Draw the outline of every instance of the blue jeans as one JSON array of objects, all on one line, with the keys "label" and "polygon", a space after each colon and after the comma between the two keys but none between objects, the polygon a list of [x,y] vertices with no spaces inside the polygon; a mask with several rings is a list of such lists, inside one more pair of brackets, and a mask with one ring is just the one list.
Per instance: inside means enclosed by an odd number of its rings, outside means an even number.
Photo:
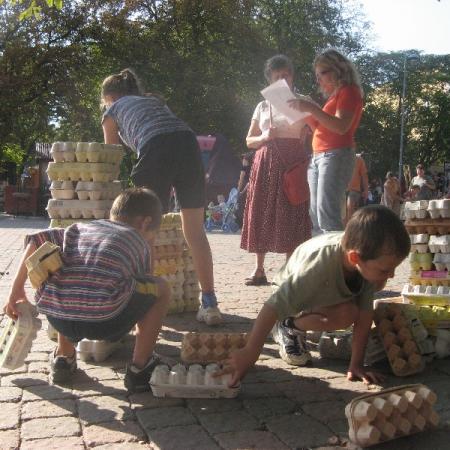
[{"label": "blue jeans", "polygon": [[338,231],[343,230],[343,226],[341,214],[341,209],[345,198],[345,194],[348,185],[351,179],[355,162],[355,154],[352,148],[340,148],[316,154],[312,157],[310,165],[308,169],[308,182],[310,190],[310,214],[313,226],[313,235],[334,231]]}]

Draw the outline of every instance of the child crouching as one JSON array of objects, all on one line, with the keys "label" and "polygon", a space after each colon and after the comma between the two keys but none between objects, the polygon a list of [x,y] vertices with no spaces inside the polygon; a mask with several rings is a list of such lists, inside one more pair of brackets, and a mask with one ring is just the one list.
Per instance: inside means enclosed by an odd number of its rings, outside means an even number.
[{"label": "child crouching", "polygon": [[272,331],[274,339],[280,346],[280,356],[288,363],[301,366],[311,363],[311,356],[306,347],[306,330],[329,331],[346,328],[353,324],[352,354],[347,376],[349,380],[362,379],[365,383],[381,381],[382,376],[363,367],[364,355],[373,318],[373,294],[384,287],[388,279],[394,277],[395,269],[410,252],[410,240],[404,225],[394,212],[380,205],[372,205],[359,210],[351,217],[344,231],[320,235],[300,245],[281,270],[275,280],[279,288],[267,301],[258,315],[245,347],[234,352],[224,363],[224,371],[233,373],[232,385],[237,383],[254,364],[259,357],[267,335]]},{"label": "child crouching", "polygon": [[61,246],[63,267],[53,275],[36,291],[35,299],[39,312],[45,314],[49,322],[58,332],[58,344],[51,359],[51,373],[54,383],[68,382],[77,368],[75,344],[83,339],[116,341],[136,326],[136,340],[131,364],[127,366],[124,384],[130,392],[149,390],[149,381],[152,370],[158,363],[153,351],[170,299],[169,285],[162,279],[151,276],[151,244],[161,222],[161,204],[156,195],[148,189],[127,189],[116,198],[111,209],[109,220],[99,220],[87,223],[76,223],[65,229],[49,229],[25,237],[26,248],[12,286],[4,312],[13,319],[17,318],[17,302],[27,301],[24,287],[27,276],[25,260],[45,242],[49,241]]}]

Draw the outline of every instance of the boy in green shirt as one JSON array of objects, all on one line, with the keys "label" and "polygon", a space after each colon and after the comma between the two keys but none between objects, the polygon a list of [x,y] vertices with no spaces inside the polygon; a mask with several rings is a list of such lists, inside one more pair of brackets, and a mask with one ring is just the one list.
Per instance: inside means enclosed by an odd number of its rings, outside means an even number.
[{"label": "boy in green shirt", "polygon": [[353,324],[352,355],[347,375],[348,380],[361,379],[366,383],[381,381],[382,377],[377,373],[365,370],[363,363],[365,350],[373,318],[373,296],[376,291],[383,289],[388,279],[394,277],[395,269],[410,252],[410,239],[403,224],[396,214],[387,208],[379,205],[371,205],[357,211],[350,219],[344,231],[322,235],[305,242],[298,247],[275,279],[278,289],[267,301],[258,315],[245,347],[234,352],[224,363],[224,371],[233,373],[232,385],[238,382],[254,364],[258,358],[268,334],[272,330],[274,340],[280,344],[280,356],[292,365],[308,365],[312,360],[305,344],[306,331],[329,331],[346,328]]}]

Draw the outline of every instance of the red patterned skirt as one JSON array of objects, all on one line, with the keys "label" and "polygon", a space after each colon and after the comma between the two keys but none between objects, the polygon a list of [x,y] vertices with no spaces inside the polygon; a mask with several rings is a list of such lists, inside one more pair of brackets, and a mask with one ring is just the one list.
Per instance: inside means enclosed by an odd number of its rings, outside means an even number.
[{"label": "red patterned skirt", "polygon": [[[250,175],[241,238],[241,248],[253,253],[285,253],[292,252],[298,245],[311,238],[311,223],[309,213],[309,201],[293,207],[288,201],[283,191],[282,184],[282,178],[285,167],[293,164],[298,161],[303,161],[310,156],[309,149],[305,148],[300,139],[279,138],[256,151]],[[282,161],[281,161],[278,153],[282,153]],[[304,178],[307,174],[305,169]]]}]

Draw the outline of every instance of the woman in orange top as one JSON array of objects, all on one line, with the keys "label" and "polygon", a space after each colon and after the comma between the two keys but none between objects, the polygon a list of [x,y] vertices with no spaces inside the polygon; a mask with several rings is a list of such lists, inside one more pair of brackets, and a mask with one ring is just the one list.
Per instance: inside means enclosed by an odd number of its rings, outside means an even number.
[{"label": "woman in orange top", "polygon": [[314,68],[321,92],[328,98],[323,108],[305,97],[289,101],[291,107],[311,114],[308,123],[314,131],[313,140],[313,156],[308,172],[308,181],[310,189],[310,213],[313,226],[313,234],[342,230],[343,226],[341,214],[341,209],[345,196],[346,189],[351,178],[355,161],[354,142],[354,134],[359,124],[362,113],[363,104],[362,93],[358,74],[352,62],[335,49],[327,49],[317,56],[314,62]]}]

